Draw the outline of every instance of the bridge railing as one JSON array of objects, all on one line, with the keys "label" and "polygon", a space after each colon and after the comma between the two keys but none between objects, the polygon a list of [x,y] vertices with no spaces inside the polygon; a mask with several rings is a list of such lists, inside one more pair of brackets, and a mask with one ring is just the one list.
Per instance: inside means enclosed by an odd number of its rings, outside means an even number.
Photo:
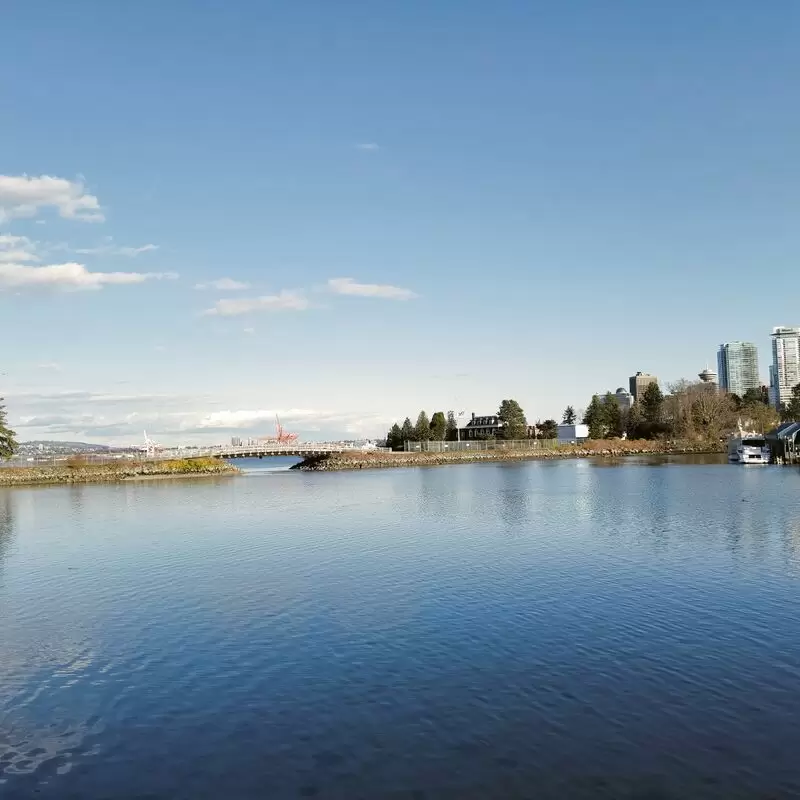
[{"label": "bridge railing", "polygon": [[218,445],[201,448],[164,448],[151,453],[141,452],[112,454],[94,453],[54,454],[44,454],[17,456],[8,461],[0,460],[0,467],[63,466],[70,462],[92,465],[104,465],[118,463],[138,463],[147,461],[183,458],[216,457],[244,457],[248,455],[265,455],[327,453],[333,453],[357,451],[378,452],[386,452],[388,448],[369,447],[329,442],[316,443],[312,442],[296,442],[292,444],[279,443],[255,445]]}]

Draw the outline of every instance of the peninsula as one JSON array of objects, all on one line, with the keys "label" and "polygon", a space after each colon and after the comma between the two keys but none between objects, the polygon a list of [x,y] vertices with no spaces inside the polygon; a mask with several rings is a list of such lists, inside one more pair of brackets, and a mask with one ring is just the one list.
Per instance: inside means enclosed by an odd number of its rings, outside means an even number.
[{"label": "peninsula", "polygon": [[138,479],[236,475],[241,471],[220,458],[186,458],[143,461],[120,461],[108,464],[93,464],[85,463],[80,459],[72,459],[59,466],[32,466],[0,468],[0,486],[96,483],[104,483]]},{"label": "peninsula", "polygon": [[577,445],[566,445],[555,448],[468,450],[437,452],[396,452],[371,450],[321,454],[309,456],[291,467],[295,471],[339,471],[386,468],[413,467],[482,462],[501,462],[595,457],[615,458],[639,455],[667,455],[714,454],[724,452],[721,444],[705,442],[676,442],[670,443],[654,440],[593,440]]}]

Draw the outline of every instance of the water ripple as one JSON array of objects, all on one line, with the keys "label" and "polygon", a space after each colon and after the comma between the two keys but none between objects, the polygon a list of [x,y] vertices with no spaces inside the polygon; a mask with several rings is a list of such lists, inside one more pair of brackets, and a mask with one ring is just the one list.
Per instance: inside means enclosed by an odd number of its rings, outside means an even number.
[{"label": "water ripple", "polygon": [[0,549],[0,795],[4,797],[159,797],[482,798],[755,797],[800,795],[796,721],[800,712],[799,529],[789,497],[796,496],[800,474],[790,469],[745,470],[711,464],[639,463],[607,468],[585,461],[547,464],[481,465],[340,475],[272,472],[268,479],[1,491],[4,545]]}]

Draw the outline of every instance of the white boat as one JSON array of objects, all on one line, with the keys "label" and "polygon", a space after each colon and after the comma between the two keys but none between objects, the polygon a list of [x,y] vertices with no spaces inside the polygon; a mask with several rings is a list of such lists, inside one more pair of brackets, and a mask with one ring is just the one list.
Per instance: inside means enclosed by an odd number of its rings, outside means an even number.
[{"label": "white boat", "polygon": [[758,465],[770,463],[770,451],[765,438],[762,434],[742,431],[741,428],[728,439],[728,453],[729,461],[736,463]]}]

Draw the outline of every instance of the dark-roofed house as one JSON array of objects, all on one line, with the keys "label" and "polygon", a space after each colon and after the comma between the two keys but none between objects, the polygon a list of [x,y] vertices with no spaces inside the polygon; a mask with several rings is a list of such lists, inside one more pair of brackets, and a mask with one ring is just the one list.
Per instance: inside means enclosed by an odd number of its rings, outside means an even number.
[{"label": "dark-roofed house", "polygon": [[[460,429],[460,439],[466,441],[471,440],[502,439],[503,435],[504,424],[497,414],[478,416],[473,412],[471,418],[464,427]],[[537,434],[536,426],[532,425],[527,425],[526,438],[535,439]]]},{"label": "dark-roofed house", "polygon": [[497,415],[477,416],[473,412],[471,418],[464,427],[461,432],[461,438],[466,440],[475,439],[501,438],[504,425]]}]

